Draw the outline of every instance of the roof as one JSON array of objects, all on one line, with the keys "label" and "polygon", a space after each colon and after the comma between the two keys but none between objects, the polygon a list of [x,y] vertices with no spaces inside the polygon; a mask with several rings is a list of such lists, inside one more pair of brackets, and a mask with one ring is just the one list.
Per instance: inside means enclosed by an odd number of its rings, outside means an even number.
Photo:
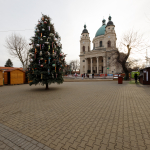
[{"label": "roof", "polygon": [[102,35],[106,34],[105,33],[105,29],[106,25],[104,23],[97,31],[95,35],[95,37]]},{"label": "roof", "polygon": [[12,71],[17,69],[24,72],[23,68],[11,67],[0,67],[0,71],[1,70],[8,72]]},{"label": "roof", "polygon": [[5,70],[18,69],[23,70],[23,68],[13,67],[0,67],[0,70]]},{"label": "roof", "polygon": [[82,35],[84,33],[88,33],[88,30],[86,29],[86,25],[84,25],[84,30],[82,31]]},{"label": "roof", "polygon": [[111,16],[109,16],[108,20],[109,18],[109,20],[106,27],[109,26],[113,25],[114,26],[113,22],[111,20]]},{"label": "roof", "polygon": [[140,71],[147,69],[150,69],[150,67],[145,67],[147,68],[140,69]]},{"label": "roof", "polygon": [[23,72],[26,72],[19,68],[12,68],[14,69],[9,69],[4,72],[10,72],[15,70],[19,70]]}]

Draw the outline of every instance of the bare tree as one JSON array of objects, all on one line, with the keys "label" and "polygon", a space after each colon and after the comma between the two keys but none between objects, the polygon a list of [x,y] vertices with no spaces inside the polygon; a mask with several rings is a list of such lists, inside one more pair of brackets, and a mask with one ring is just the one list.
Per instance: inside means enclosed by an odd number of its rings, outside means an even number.
[{"label": "bare tree", "polygon": [[29,51],[29,45],[28,45],[26,40],[20,35],[18,35],[14,33],[13,34],[6,38],[6,41],[5,46],[8,50],[11,56],[19,59],[24,69],[28,64]]},{"label": "bare tree", "polygon": [[[141,35],[137,32],[135,32],[132,30],[130,31],[125,33],[122,37],[120,42],[119,43],[118,50],[114,52],[115,59],[114,59],[117,64],[118,62],[121,66],[123,70],[126,75],[126,79],[129,79],[129,72],[127,62],[131,65],[133,62],[133,60],[130,59],[130,55],[134,56],[134,60],[138,60],[137,59],[137,54],[140,55],[141,55],[143,49],[144,50],[148,47],[149,47],[146,42],[143,38],[143,35]],[[134,61],[135,62],[137,61]]]},{"label": "bare tree", "polygon": [[70,66],[73,71],[74,69],[76,73],[76,69],[77,71],[80,67],[80,63],[79,60],[75,59],[77,60],[73,60],[70,62]]}]

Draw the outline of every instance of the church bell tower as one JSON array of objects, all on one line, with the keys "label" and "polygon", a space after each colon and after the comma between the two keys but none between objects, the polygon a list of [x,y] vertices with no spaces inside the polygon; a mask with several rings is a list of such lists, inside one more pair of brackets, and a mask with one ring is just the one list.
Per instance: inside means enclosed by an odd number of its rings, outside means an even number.
[{"label": "church bell tower", "polygon": [[84,25],[84,29],[81,34],[80,43],[80,55],[84,55],[85,53],[90,51],[90,41],[91,43],[88,31],[86,28],[86,25]]}]

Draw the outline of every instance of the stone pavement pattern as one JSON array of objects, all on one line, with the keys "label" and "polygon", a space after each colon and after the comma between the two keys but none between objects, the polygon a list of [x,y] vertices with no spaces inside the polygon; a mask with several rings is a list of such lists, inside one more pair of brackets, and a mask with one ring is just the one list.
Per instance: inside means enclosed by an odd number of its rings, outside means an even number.
[{"label": "stone pavement pattern", "polygon": [[[150,150],[150,86],[145,86],[125,83],[122,85],[118,85],[116,81],[102,81],[98,82],[67,82],[60,85],[54,84],[50,85],[50,89],[46,91],[43,86],[32,86],[26,85],[6,86],[0,87],[0,146],[7,149],[15,149],[10,145],[13,144],[21,149],[36,149],[37,146],[42,145],[41,149],[47,146],[55,150],[130,150]],[[19,142],[20,140],[28,142],[29,146],[21,147]],[[16,137],[16,141],[11,141],[14,135]],[[34,148],[30,147],[33,144]]]}]

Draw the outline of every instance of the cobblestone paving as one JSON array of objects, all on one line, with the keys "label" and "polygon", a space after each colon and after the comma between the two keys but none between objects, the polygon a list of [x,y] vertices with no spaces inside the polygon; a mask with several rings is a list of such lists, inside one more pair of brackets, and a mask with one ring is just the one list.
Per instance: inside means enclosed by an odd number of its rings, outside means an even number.
[{"label": "cobblestone paving", "polygon": [[[55,150],[130,150],[150,150],[150,87],[141,85],[129,84],[125,81],[123,85],[119,85],[116,81],[101,81],[99,82],[66,82],[61,85],[54,84],[50,85],[50,90],[44,90],[44,86],[34,86],[24,85],[6,86],[0,87],[0,150],[10,150],[15,149],[13,146],[20,149],[33,149],[39,148],[44,149],[44,145]],[[30,146],[26,146],[22,147],[18,144],[22,144],[25,140]],[[32,148],[31,145],[36,147]],[[32,143],[33,141],[37,143]]]}]

